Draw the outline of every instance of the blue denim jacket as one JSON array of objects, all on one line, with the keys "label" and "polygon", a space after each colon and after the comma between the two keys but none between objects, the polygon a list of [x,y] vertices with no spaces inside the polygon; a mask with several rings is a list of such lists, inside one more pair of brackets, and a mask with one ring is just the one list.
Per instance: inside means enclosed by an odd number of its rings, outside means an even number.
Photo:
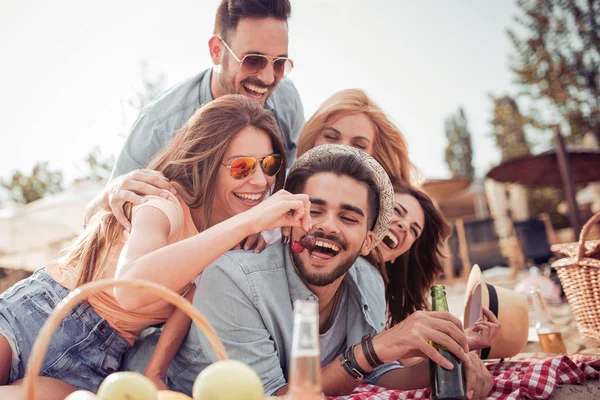
[{"label": "blue denim jacket", "polygon": [[[175,134],[188,120],[199,107],[213,100],[210,88],[211,69],[208,69],[176,85],[162,93],[143,109],[139,113],[137,119],[131,129],[126,142],[114,166],[111,179],[115,177],[146,166],[151,159],[170,143]],[[285,143],[288,168],[292,165],[296,156],[297,140],[305,120],[303,107],[298,93],[292,82],[288,79],[282,79],[270,97],[266,100],[266,107],[273,112]]]},{"label": "blue denim jacket", "polygon": [[[318,299],[299,278],[291,262],[289,245],[278,244],[270,247],[259,254],[241,251],[230,251],[218,259],[204,271],[192,302],[211,323],[225,346],[230,357],[244,362],[252,367],[261,377],[267,395],[272,394],[286,384],[292,344],[293,320],[293,302],[298,299]],[[378,271],[364,259],[360,257],[344,278],[348,287],[348,315],[346,331],[348,345],[359,343],[365,334],[376,333],[384,329],[386,307],[384,295],[384,283]],[[208,365],[217,359],[210,345],[196,326],[192,326],[185,341],[167,372],[166,382],[171,389],[190,394],[196,376]],[[157,334],[153,334],[136,344],[126,356],[123,369],[143,371],[157,341]],[[369,376],[368,383],[375,383],[384,373],[399,366],[392,364],[380,367]]]}]

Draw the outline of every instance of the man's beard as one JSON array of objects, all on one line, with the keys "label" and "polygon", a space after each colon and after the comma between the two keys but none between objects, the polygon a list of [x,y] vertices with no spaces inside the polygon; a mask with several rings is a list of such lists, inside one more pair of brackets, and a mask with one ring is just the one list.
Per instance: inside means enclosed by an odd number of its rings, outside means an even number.
[{"label": "man's beard", "polygon": [[333,271],[318,273],[309,273],[306,268],[304,263],[298,253],[292,251],[292,259],[298,274],[305,283],[312,286],[323,287],[331,284],[345,274],[352,266],[361,252],[356,252],[356,254],[348,256],[346,259],[341,260],[339,264],[335,267]]},{"label": "man's beard", "polygon": [[[231,74],[229,72],[227,68],[223,67],[218,77],[220,86],[226,94],[240,94],[242,88],[244,84],[251,84],[262,88],[266,88],[269,93],[272,87],[276,86],[277,82],[270,86],[266,86],[257,79],[253,79],[252,77],[247,78],[240,83],[240,91],[237,90],[235,84],[235,77]],[[221,65],[228,65],[229,61],[227,57],[223,61]],[[272,93],[268,94],[264,101],[266,102]]]},{"label": "man's beard", "polygon": [[234,83],[233,85],[233,80],[228,73],[224,67],[221,72],[219,74],[219,83],[222,88],[226,94],[240,94],[236,91]]}]

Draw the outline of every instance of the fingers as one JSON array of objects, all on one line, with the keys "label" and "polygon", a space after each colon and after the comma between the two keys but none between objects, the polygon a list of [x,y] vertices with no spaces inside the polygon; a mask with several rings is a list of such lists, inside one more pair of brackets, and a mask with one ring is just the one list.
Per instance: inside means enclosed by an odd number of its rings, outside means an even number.
[{"label": "fingers", "polygon": [[474,366],[472,362],[470,362],[469,365],[464,364],[463,372],[465,375],[465,382],[467,399],[472,400],[475,393],[477,389],[477,373]]},{"label": "fingers", "polygon": [[131,224],[126,217],[123,211],[123,207],[126,202],[130,202],[134,205],[139,205],[147,200],[140,195],[153,195],[168,198],[168,192],[177,193],[175,189],[169,182],[162,172],[146,169],[142,169],[133,171],[114,182],[113,186],[109,194],[109,205],[118,222],[129,232],[131,231]]},{"label": "fingers", "polygon": [[306,216],[308,216],[304,218],[304,225],[303,227],[306,232],[309,232],[312,228],[312,223],[310,215],[311,204],[308,198],[304,201],[304,207],[306,211]]},{"label": "fingers", "polygon": [[431,328],[429,329],[423,329],[423,337],[433,342],[446,348],[453,354],[464,362],[468,362],[468,355],[464,348],[461,344],[457,342],[455,338],[451,336],[446,333],[436,329]]},{"label": "fingers", "polygon": [[[154,180],[153,182],[149,182],[140,180],[128,180],[123,181],[118,189],[120,191],[132,191],[144,195],[150,195],[159,196],[164,198],[168,198],[168,192],[176,194],[175,189],[168,182],[161,179]],[[160,182],[160,186],[156,186],[159,184]]]},{"label": "fingers", "polygon": [[261,233],[260,235],[254,250],[255,253],[259,253],[263,251],[267,246],[267,243]]},{"label": "fingers", "polygon": [[255,246],[258,240],[258,237],[261,236],[259,232],[258,234],[254,234],[247,237],[244,242],[242,248],[247,251],[248,250],[254,249]]},{"label": "fingers", "polygon": [[292,223],[290,224],[283,224],[295,227],[300,227],[306,231],[311,230],[310,207],[310,202],[307,195],[290,195],[281,197],[281,205],[282,209]]},{"label": "fingers", "polygon": [[116,194],[112,196],[109,196],[109,204],[111,209],[117,220],[123,227],[123,228],[129,232],[131,231],[131,223],[125,215],[123,208],[125,202],[131,202],[134,206],[145,202],[147,200],[131,192],[121,191]]},{"label": "fingers", "polygon": [[480,321],[473,325],[472,329],[476,331],[476,332],[481,330],[484,329],[488,329],[490,330],[495,329],[499,326],[498,325],[491,322],[485,321]]},{"label": "fingers", "polygon": [[476,382],[475,387],[472,398],[474,400],[485,399],[493,387],[493,381],[490,374],[482,360],[476,355],[472,353],[471,358],[473,371],[475,372],[476,378]]},{"label": "fingers", "polygon": [[[429,319],[427,322],[423,320],[423,324],[427,326],[427,325],[436,330],[444,333],[452,339],[452,341],[456,343],[462,351],[464,353],[468,352],[468,345],[465,333],[459,320],[457,319],[449,313],[443,312],[429,312],[423,314]],[[449,349],[458,356],[459,355],[449,348]],[[445,343],[435,342],[439,344],[443,344]],[[458,326],[456,323],[458,320]]]},{"label": "fingers", "polygon": [[294,219],[298,222],[298,226],[302,227],[303,230],[307,232],[312,228],[310,214],[310,202],[307,195],[289,195],[284,198],[290,203],[290,210],[293,210],[293,215]]},{"label": "fingers", "polygon": [[[123,227],[127,232],[131,232],[132,226],[130,222],[125,215],[122,206],[119,208],[113,208],[113,213],[116,219]],[[111,207],[112,209],[112,205],[111,203]]]},{"label": "fingers", "polygon": [[453,323],[460,331],[464,330],[462,322],[457,318],[455,316],[448,312],[434,311],[430,311],[425,313],[435,318],[440,319],[446,320]]},{"label": "fingers", "polygon": [[486,308],[482,308],[482,312],[483,314],[487,319],[490,322],[500,325],[500,323],[498,319],[495,314],[488,309]]},{"label": "fingers", "polygon": [[419,341],[417,346],[419,350],[423,353],[423,355],[430,359],[437,364],[446,369],[451,370],[454,368],[454,365],[448,360],[432,346],[428,343],[424,341]]}]

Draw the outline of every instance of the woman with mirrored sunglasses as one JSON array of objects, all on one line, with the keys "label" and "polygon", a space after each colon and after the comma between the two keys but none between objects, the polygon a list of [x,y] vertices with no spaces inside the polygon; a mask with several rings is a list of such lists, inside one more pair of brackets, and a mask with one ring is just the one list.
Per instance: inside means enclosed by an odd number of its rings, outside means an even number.
[{"label": "woman with mirrored sunglasses", "polygon": [[[0,296],[0,384],[11,384],[22,378],[37,334],[54,307],[73,290],[85,283],[107,278],[142,279],[161,284],[191,299],[195,289],[194,281],[210,263],[249,235],[283,226],[296,226],[308,230],[310,223],[310,204],[306,195],[293,195],[283,191],[285,155],[283,142],[273,115],[259,104],[241,95],[222,96],[199,109],[178,133],[170,145],[150,163],[149,168],[163,173],[178,191],[165,196],[145,196],[141,204],[126,209],[133,228],[126,232],[110,211],[101,211],[94,215],[84,232],[64,251],[60,259],[47,265],[28,278],[19,282]],[[161,385],[159,374],[168,365],[188,331],[190,320],[165,301],[145,292],[115,289],[92,295],[84,305],[70,313],[53,337],[41,370],[45,377],[41,384],[45,399],[62,398],[76,389],[96,391],[102,379],[118,368],[123,354],[139,337],[143,329],[169,320],[146,373]],[[0,398],[14,398],[20,395],[18,386],[1,386]],[[277,192],[264,200],[273,187]]]}]

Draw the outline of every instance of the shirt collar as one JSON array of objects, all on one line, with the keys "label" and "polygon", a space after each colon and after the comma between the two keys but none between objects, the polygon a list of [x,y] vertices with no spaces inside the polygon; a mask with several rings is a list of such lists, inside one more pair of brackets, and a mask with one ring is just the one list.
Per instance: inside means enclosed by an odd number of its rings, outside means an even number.
[{"label": "shirt collar", "polygon": [[300,278],[295,269],[291,257],[291,244],[286,244],[283,249],[284,255],[284,265],[286,272],[292,305],[297,299],[306,300],[317,300],[316,296],[312,293]]},{"label": "shirt collar", "polygon": [[[284,253],[284,265],[286,272],[290,294],[292,302],[299,299],[305,300],[308,299],[312,299],[316,300],[316,296],[306,285],[301,279],[295,269],[291,256],[291,244],[286,244],[283,249]],[[366,298],[362,290],[357,283],[357,272],[353,266],[346,274],[344,279],[350,286],[351,290],[355,290],[360,297],[361,303],[366,303]]]},{"label": "shirt collar", "polygon": [[[291,257],[291,244],[284,244],[283,252],[284,254],[284,267],[286,272],[290,296],[293,305],[296,300],[307,300],[318,301],[317,296],[309,290],[305,283],[301,280],[294,267]],[[369,325],[373,328],[374,332],[378,331],[371,315],[371,308],[368,303],[368,298],[358,283],[358,272],[354,265],[346,274],[344,280],[350,293],[353,293],[361,313]]]}]

